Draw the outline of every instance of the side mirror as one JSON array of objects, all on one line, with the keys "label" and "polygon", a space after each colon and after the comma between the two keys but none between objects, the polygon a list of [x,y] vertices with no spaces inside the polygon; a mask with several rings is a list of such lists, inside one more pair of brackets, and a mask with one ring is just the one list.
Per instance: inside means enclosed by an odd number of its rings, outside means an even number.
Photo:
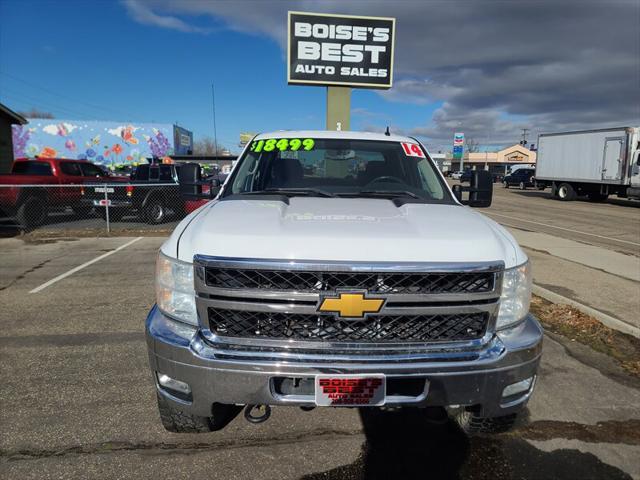
[{"label": "side mirror", "polygon": [[180,193],[183,197],[191,199],[196,198],[202,198],[202,183],[201,170],[199,165],[195,163],[187,163],[179,167],[178,177]]},{"label": "side mirror", "polygon": [[485,170],[475,170],[472,175],[470,187],[469,201],[468,204],[473,207],[479,207],[483,208],[491,206],[493,190],[493,179],[491,173]]},{"label": "side mirror", "polygon": [[214,179],[203,181],[201,171],[200,165],[196,163],[186,163],[179,168],[178,177],[180,193],[183,198],[191,200],[196,199],[211,199],[217,196],[221,188],[221,183],[219,179]]},{"label": "side mirror", "polygon": [[[488,207],[492,204],[493,184],[493,178],[491,174],[484,170],[475,170],[473,172],[469,188],[460,184],[456,184],[452,188],[455,197],[460,203],[474,207]],[[463,200],[463,192],[469,192],[469,196],[467,200]]]}]

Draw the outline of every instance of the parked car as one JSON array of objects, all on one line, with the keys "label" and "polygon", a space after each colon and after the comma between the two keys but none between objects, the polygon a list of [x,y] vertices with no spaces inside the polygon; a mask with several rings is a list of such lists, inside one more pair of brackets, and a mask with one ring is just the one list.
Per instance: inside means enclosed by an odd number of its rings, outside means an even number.
[{"label": "parked car", "polygon": [[[245,151],[224,187],[211,184],[218,198],[181,222],[159,250],[156,272],[156,302],[146,318],[146,343],[161,422],[169,432],[205,432],[222,429],[245,406],[245,418],[255,424],[268,420],[272,405],[306,407],[356,407],[423,408],[442,416],[445,407],[467,434],[508,431],[532,396],[542,351],[543,328],[529,311],[532,278],[528,258],[508,230],[468,207],[490,207],[493,189],[491,175],[485,170],[473,171],[473,189],[457,184],[450,190],[419,141],[403,136],[347,131],[281,131],[258,135]],[[196,198],[202,185],[185,164],[180,175],[195,181],[182,183]],[[356,171],[351,168],[353,157],[362,159]]]},{"label": "parked car", "polygon": [[461,171],[456,171],[452,173],[451,174],[450,176],[452,179],[459,180],[461,176],[464,173]]},{"label": "parked car", "polygon": [[141,220],[151,224],[158,224],[166,221],[167,216],[171,213],[180,218],[203,205],[207,200],[192,200],[186,199],[181,195],[179,183],[180,164],[145,164],[137,167],[132,171],[129,181],[110,185],[87,185],[85,194],[87,205],[94,206],[102,218],[106,220],[108,207],[110,221],[120,221],[124,216],[131,215],[138,216]]},{"label": "parked car", "polygon": [[[83,202],[83,191],[82,184],[88,181],[102,183],[115,180],[114,178],[97,166],[85,160],[79,160],[56,158],[38,158],[34,159],[20,158],[13,163],[10,174],[0,175],[0,184],[13,186],[0,188],[0,209],[7,215],[16,219],[24,227],[34,227],[44,222],[49,212],[70,207],[76,214],[85,215],[89,213],[93,207]],[[76,187],[38,187],[33,185],[79,185]],[[20,185],[29,185],[24,187]]]},{"label": "parked car", "polygon": [[528,187],[535,187],[535,169],[531,168],[520,168],[505,176],[503,180],[503,187],[508,188],[511,186],[517,185],[519,189],[524,190]]}]

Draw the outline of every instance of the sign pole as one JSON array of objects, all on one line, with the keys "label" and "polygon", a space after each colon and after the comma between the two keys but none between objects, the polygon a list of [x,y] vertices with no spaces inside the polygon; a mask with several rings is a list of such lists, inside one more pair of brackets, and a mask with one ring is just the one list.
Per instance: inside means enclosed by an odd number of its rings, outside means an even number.
[{"label": "sign pole", "polygon": [[339,130],[346,131],[350,130],[350,119],[351,87],[328,86],[326,97],[326,130]]}]

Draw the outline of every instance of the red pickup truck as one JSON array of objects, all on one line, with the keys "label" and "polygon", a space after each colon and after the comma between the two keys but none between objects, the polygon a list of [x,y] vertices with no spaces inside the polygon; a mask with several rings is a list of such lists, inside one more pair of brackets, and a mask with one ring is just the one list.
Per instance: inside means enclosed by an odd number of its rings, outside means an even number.
[{"label": "red pickup truck", "polygon": [[[82,203],[83,193],[82,184],[90,182],[120,182],[128,180],[120,177],[109,176],[108,172],[89,162],[81,160],[50,158],[27,159],[21,158],[13,162],[11,174],[0,175],[0,209],[5,214],[16,219],[23,227],[34,227],[44,222],[50,210],[61,209],[69,207],[77,214],[88,214],[92,207]],[[48,187],[42,187],[38,185],[52,185]],[[67,185],[79,185],[75,187]]]}]

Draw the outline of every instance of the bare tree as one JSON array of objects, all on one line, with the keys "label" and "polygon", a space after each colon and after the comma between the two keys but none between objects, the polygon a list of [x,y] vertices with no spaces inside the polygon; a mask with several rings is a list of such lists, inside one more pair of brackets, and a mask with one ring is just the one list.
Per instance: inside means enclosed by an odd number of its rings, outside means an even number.
[{"label": "bare tree", "polygon": [[22,117],[28,118],[32,118],[51,119],[55,118],[53,114],[49,112],[39,110],[33,106],[30,110],[18,112]]},{"label": "bare tree", "polygon": [[470,153],[474,153],[479,151],[479,142],[473,138],[466,138],[465,141],[466,146],[465,144],[466,151]]},{"label": "bare tree", "polygon": [[210,137],[206,136],[194,142],[193,154],[198,155],[222,155],[223,150],[225,150],[224,146],[218,143],[217,150],[215,141]]}]

